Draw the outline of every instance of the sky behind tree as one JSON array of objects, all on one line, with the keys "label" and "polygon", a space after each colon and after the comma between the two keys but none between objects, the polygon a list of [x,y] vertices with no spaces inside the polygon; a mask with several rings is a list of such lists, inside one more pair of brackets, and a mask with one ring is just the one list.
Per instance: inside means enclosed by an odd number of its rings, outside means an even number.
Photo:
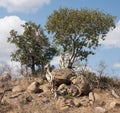
[{"label": "sky behind tree", "polygon": [[[88,8],[89,9],[97,9],[106,13],[108,13],[116,17],[115,24],[116,22],[116,28],[112,31],[111,31],[107,34],[106,39],[104,42],[100,42],[102,43],[102,46],[98,48],[95,52],[96,54],[93,56],[89,56],[88,61],[89,66],[94,70],[99,62],[100,60],[104,60],[110,69],[115,70],[116,73],[114,74],[120,77],[120,10],[119,3],[120,5],[120,0],[114,0],[116,1],[110,0],[33,0],[0,0],[0,63],[9,63],[10,61],[10,53],[15,50],[15,46],[7,43],[7,37],[9,36],[9,32],[11,29],[15,29],[16,30],[20,33],[22,33],[23,30],[21,26],[20,25],[26,23],[24,22],[30,21],[34,22],[37,24],[39,24],[44,28],[45,25],[48,17],[53,11],[59,9],[60,7],[64,8],[64,7],[76,9]],[[54,64],[58,63],[56,61],[60,58],[58,57],[54,59],[52,63]]]}]

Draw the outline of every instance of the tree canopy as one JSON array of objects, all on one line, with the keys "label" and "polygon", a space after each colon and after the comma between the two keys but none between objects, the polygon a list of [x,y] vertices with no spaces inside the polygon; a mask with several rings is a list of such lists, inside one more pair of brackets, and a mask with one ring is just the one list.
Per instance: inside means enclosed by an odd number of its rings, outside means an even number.
[{"label": "tree canopy", "polygon": [[48,31],[48,32],[53,34],[54,42],[55,45],[61,50],[62,58],[64,66],[69,67],[67,68],[72,68],[74,62],[78,60],[81,61],[87,59],[88,55],[93,54],[94,54],[94,50],[99,46],[100,46],[100,40],[104,40],[106,35],[109,31],[115,27],[115,22],[114,24],[115,17],[109,14],[96,10],[83,9],[79,10],[74,9],[62,8],[58,9],[60,10],[55,10],[48,18],[48,20],[46,24],[46,28]]},{"label": "tree canopy", "polygon": [[8,38],[8,42],[15,44],[17,48],[17,50],[11,54],[12,60],[21,62],[22,65],[26,65],[27,67],[31,68],[33,75],[36,71],[36,68],[42,71],[44,71],[44,65],[50,61],[56,53],[57,52],[55,48],[50,45],[49,41],[40,25],[35,25],[37,24],[30,22],[28,22],[21,26],[25,29],[24,30],[23,34],[20,35],[16,32],[18,31],[12,30],[10,32],[10,37]]}]

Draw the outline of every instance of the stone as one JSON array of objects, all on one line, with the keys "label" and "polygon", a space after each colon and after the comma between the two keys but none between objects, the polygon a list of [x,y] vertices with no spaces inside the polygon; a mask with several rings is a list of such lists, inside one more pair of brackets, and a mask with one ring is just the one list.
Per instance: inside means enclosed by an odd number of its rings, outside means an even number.
[{"label": "stone", "polygon": [[74,74],[72,70],[68,68],[64,68],[62,69],[57,69],[52,71],[52,74],[55,78],[60,79],[69,79],[74,76]]},{"label": "stone", "polygon": [[100,100],[100,96],[96,93],[94,93],[94,97],[95,101],[99,101]]},{"label": "stone", "polygon": [[81,95],[81,93],[75,85],[72,84],[68,87],[67,91],[69,95],[73,96],[77,96]]},{"label": "stone", "polygon": [[61,84],[58,88],[58,90],[62,90],[67,88],[67,85],[65,84]]},{"label": "stone", "polygon": [[75,98],[74,100],[73,98],[73,102],[75,106],[76,107],[80,107],[81,104],[79,99]]},{"label": "stone", "polygon": [[68,110],[69,106],[67,105],[66,104],[66,99],[62,97],[59,97],[57,101],[56,102],[56,108],[63,111]]},{"label": "stone", "polygon": [[90,92],[89,95],[89,101],[93,101],[93,103],[95,99],[94,96],[93,92]]},{"label": "stone", "polygon": [[116,94],[115,90],[112,90],[112,94],[114,97],[118,99],[120,97]]},{"label": "stone", "polygon": [[52,71],[53,81],[54,85],[58,87],[62,84],[70,85],[71,83],[70,78],[74,76],[74,74],[72,70],[67,68],[63,68],[65,69],[57,69]]},{"label": "stone", "polygon": [[43,84],[45,85],[41,85],[40,88],[44,91],[42,92],[47,93],[51,91],[52,87],[51,88],[49,84]]},{"label": "stone", "polygon": [[80,94],[87,95],[90,91],[90,87],[87,79],[82,75],[79,75],[75,76],[70,79],[72,83],[72,84],[76,86],[78,90],[80,95],[78,96],[82,95]]},{"label": "stone", "polygon": [[87,107],[89,104],[89,100],[87,96],[83,96],[80,100],[80,104],[83,106]]},{"label": "stone", "polygon": [[0,81],[4,82],[5,81],[11,80],[11,75],[7,72],[5,72],[5,74],[4,72],[0,78]]},{"label": "stone", "polygon": [[15,93],[22,92],[26,90],[22,87],[20,86],[16,86],[12,88],[12,92]]},{"label": "stone", "polygon": [[27,91],[31,93],[38,93],[40,91],[39,86],[40,85],[39,82],[33,82],[28,86]]},{"label": "stone", "polygon": [[101,107],[95,107],[95,113],[105,113],[106,112],[105,108]]},{"label": "stone", "polygon": [[62,84],[58,87],[57,91],[57,95],[64,95],[68,94],[68,90],[67,92],[68,86],[66,84]]},{"label": "stone", "polygon": [[110,103],[109,108],[110,109],[112,109],[118,106],[119,108],[120,106],[120,102],[114,101]]}]

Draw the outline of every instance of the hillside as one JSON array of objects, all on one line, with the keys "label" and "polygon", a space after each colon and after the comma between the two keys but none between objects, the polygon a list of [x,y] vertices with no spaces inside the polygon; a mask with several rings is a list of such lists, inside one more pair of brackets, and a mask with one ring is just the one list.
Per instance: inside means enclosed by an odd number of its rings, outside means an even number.
[{"label": "hillside", "polygon": [[[5,75],[3,75],[0,79],[0,113],[77,113],[120,113],[120,80],[107,77],[102,77],[100,82],[99,77],[95,76],[89,76],[89,78],[86,76],[80,75],[74,76],[74,75],[71,71],[67,70],[61,71],[63,70],[57,70],[55,74],[60,77],[56,77],[55,82],[54,82],[56,86],[56,94],[54,90],[52,90],[52,85],[45,80],[42,79],[42,77],[26,77],[18,79],[12,79],[9,77],[6,79],[1,78]],[[70,84],[67,84],[66,80],[70,80]],[[54,95],[57,94],[57,96]]]}]

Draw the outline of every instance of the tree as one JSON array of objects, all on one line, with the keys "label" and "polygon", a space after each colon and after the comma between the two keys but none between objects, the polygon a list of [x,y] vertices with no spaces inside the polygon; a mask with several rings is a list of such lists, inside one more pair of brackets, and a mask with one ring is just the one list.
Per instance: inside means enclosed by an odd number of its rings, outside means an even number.
[{"label": "tree", "polygon": [[105,71],[106,71],[107,66],[105,62],[106,61],[101,60],[98,65],[98,70],[97,71],[100,78],[101,78],[101,77],[106,75]]},{"label": "tree", "polygon": [[16,32],[18,31],[12,30],[10,32],[10,37],[8,38],[8,42],[12,43],[16,45],[17,49],[14,53],[11,54],[12,60],[21,62],[22,65],[26,65],[26,66],[31,68],[33,75],[36,71],[36,67],[40,69],[38,70],[44,71],[44,65],[50,61],[56,53],[56,49],[55,48],[50,46],[48,39],[45,35],[43,29],[39,26],[41,25],[35,25],[37,24],[30,22],[28,22],[21,26],[25,29],[24,30],[23,34],[20,35]]},{"label": "tree", "polygon": [[61,50],[62,58],[63,61],[65,66],[69,68],[72,68],[74,62],[78,60],[81,61],[87,59],[88,55],[94,54],[94,50],[99,46],[100,46],[100,39],[104,41],[105,37],[109,30],[113,29],[115,26],[115,25],[114,21],[115,17],[110,15],[111,14],[106,14],[97,10],[93,10],[85,9],[78,10],[65,8],[60,8],[59,10],[55,10],[48,18],[48,20],[46,24],[46,28],[48,31],[48,33],[52,33],[53,34],[54,44]]}]

